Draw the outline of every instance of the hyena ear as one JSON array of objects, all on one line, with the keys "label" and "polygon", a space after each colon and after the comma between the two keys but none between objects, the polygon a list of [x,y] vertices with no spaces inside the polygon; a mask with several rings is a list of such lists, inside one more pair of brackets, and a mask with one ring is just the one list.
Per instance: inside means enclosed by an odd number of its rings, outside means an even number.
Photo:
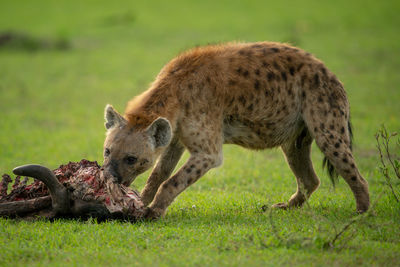
[{"label": "hyena ear", "polygon": [[164,118],[160,117],[153,121],[152,124],[147,128],[147,132],[153,140],[156,148],[159,147],[167,146],[171,140],[172,134],[171,126],[168,120]]},{"label": "hyena ear", "polygon": [[111,105],[107,104],[105,108],[105,128],[108,130],[114,127],[119,126],[125,125],[127,122]]}]

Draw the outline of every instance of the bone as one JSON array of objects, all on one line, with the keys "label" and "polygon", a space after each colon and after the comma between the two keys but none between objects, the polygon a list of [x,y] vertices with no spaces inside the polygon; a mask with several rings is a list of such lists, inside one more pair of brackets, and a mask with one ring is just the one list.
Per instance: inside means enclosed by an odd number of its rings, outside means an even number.
[{"label": "bone", "polygon": [[2,176],[2,180],[0,184],[0,199],[4,198],[7,195],[8,185],[11,181],[12,183],[12,181],[9,175],[5,174]]},{"label": "bone", "polygon": [[25,214],[45,209],[51,207],[51,197],[49,196],[43,196],[45,197],[36,198],[28,200],[20,201],[14,201],[10,202],[0,203],[0,216],[21,216]]}]

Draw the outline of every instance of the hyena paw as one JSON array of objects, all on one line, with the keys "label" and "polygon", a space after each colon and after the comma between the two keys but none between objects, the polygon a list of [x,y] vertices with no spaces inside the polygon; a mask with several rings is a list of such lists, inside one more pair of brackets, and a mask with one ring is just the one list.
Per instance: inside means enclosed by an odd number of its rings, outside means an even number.
[{"label": "hyena paw", "polygon": [[277,209],[288,209],[289,207],[290,206],[286,203],[282,202],[281,203],[277,203],[273,205],[272,204],[272,208]]},{"label": "hyena paw", "polygon": [[151,207],[146,207],[144,212],[143,219],[148,220],[152,220],[150,221],[157,220],[163,215],[163,212],[157,209],[149,208]]}]

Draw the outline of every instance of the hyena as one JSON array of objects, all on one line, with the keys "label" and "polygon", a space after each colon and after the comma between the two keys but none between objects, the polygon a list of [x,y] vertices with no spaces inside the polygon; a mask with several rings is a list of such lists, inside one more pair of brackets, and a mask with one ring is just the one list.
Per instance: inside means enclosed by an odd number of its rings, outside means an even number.
[{"label": "hyena", "polygon": [[[149,89],[129,102],[122,117],[111,105],[106,105],[105,114],[107,134],[104,145],[104,169],[118,182],[128,185],[141,173],[156,164],[141,194],[142,200],[147,207],[146,218],[157,218],[163,215],[167,208],[180,193],[195,182],[209,170],[222,164],[223,159],[222,144],[236,144],[246,148],[258,150],[280,146],[297,181],[297,190],[286,203],[277,203],[275,207],[284,208],[301,206],[319,186],[320,182],[314,171],[310,157],[311,146],[313,139],[324,154],[331,176],[335,171],[343,177],[353,192],[358,212],[365,212],[369,206],[368,184],[358,170],[351,149],[351,132],[348,100],[342,84],[332,72],[328,70],[322,62],[309,53],[290,45],[271,42],[233,43],[199,47],[183,53],[165,65]],[[190,153],[189,159],[175,174],[170,176],[185,149]]]}]

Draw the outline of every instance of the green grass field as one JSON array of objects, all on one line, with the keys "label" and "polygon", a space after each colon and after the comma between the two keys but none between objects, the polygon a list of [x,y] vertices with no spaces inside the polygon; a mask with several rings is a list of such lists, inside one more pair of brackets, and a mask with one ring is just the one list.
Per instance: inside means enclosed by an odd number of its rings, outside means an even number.
[{"label": "green grass field", "polygon": [[[374,135],[383,122],[390,131],[400,131],[400,1],[394,1],[252,1],[182,1],[15,1],[9,0],[0,2],[0,31],[20,32],[48,40],[60,40],[70,45],[68,49],[52,49],[48,46],[35,50],[27,45],[0,47],[0,173],[10,173],[13,167],[27,163],[36,163],[55,168],[60,164],[85,158],[102,162],[102,145],[105,135],[102,109],[109,102],[121,112],[130,98],[146,89],[163,65],[180,52],[193,46],[234,40],[245,41],[271,40],[292,43],[316,55],[343,81],[349,97],[355,134],[355,154],[360,170],[369,183],[372,202],[376,202],[373,215],[353,224],[335,244],[333,249],[324,249],[324,243],[328,241],[355,216],[355,202],[347,185],[341,180],[335,190],[321,168],[322,154],[313,146],[313,163],[323,183],[304,209],[285,211],[262,211],[263,206],[287,200],[296,189],[295,180],[279,149],[256,152],[233,146],[224,146],[224,166],[211,171],[176,199],[163,219],[156,222],[129,223],[61,220],[54,222],[43,221],[27,222],[0,218],[0,266],[38,265],[71,266],[140,265],[179,266],[268,266],[285,265],[322,266],[363,265],[400,266],[400,206],[391,195],[378,168],[379,164]],[[136,179],[134,186],[141,190],[149,173]],[[393,146],[393,152],[399,155],[400,146]]]}]

